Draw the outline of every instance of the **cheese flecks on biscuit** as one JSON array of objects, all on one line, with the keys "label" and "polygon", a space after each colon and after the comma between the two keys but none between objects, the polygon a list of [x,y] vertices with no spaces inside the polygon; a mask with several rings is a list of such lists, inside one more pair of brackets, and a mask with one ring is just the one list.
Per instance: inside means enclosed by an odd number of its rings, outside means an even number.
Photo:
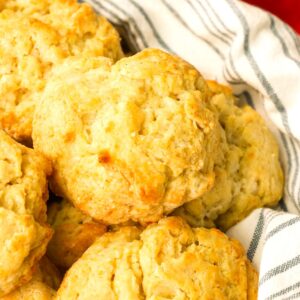
[{"label": "cheese flecks on biscuit", "polygon": [[97,15],[88,4],[79,4],[74,0],[13,1],[0,1],[0,123],[0,127],[6,131],[12,137],[23,142],[30,142],[33,116],[36,104],[39,100],[40,94],[44,87],[51,69],[65,58],[73,55],[94,56],[107,56],[115,61],[123,56],[118,33],[106,19]]},{"label": "cheese flecks on biscuit", "polygon": [[190,299],[199,300],[203,299],[256,300],[258,283],[256,271],[248,260],[242,247],[237,241],[229,239],[226,235],[215,229],[196,228],[192,229],[180,217],[171,217],[161,220],[156,224],[151,225],[142,232],[135,227],[124,227],[113,233],[106,233],[95,242],[71,268],[66,274],[57,294],[57,300],[96,299],[109,299],[113,300],[124,299]]},{"label": "cheese flecks on biscuit", "polygon": [[52,231],[46,223],[46,201],[48,197],[47,178],[51,171],[51,167],[48,161],[44,157],[33,150],[25,147],[19,144],[13,140],[2,131],[0,131],[0,296],[7,294],[15,288],[29,281],[32,275],[35,265],[44,254],[48,243],[52,235]]},{"label": "cheese flecks on biscuit", "polygon": [[122,223],[131,220],[144,223],[157,221],[163,216],[186,202],[199,198],[214,185],[214,164],[222,157],[221,130],[216,114],[209,108],[209,90],[202,76],[190,65],[176,57],[156,49],[147,49],[131,57],[122,59],[113,65],[110,60],[103,58],[94,59],[88,58],[67,59],[65,63],[55,68],[42,96],[35,115],[33,134],[34,147],[43,153],[53,162],[54,170],[51,185],[55,192],[71,201],[78,208],[95,219],[110,224]]}]

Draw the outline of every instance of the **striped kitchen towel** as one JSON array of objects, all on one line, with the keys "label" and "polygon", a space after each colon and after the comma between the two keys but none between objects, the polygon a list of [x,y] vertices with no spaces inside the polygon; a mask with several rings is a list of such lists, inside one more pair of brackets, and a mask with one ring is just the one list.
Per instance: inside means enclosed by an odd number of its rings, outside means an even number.
[{"label": "striped kitchen towel", "polygon": [[300,176],[299,172],[300,154],[300,40],[291,28],[271,14],[237,0],[87,0],[96,10],[109,19],[120,31],[130,51],[135,52],[147,47],[156,47],[178,55],[191,63],[207,78],[230,84],[235,94],[247,101],[263,115],[280,143],[282,163],[284,167],[286,181],[284,197],[278,210],[264,209],[257,209],[246,219],[229,230],[228,234],[239,239],[247,249],[249,257],[260,272],[259,289],[259,299],[269,300],[274,299],[300,299],[300,241],[297,237],[300,232]]}]

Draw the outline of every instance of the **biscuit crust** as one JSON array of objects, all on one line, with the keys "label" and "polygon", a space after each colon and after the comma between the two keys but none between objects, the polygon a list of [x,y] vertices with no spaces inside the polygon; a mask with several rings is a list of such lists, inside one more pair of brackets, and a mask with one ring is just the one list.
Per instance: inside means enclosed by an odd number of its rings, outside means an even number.
[{"label": "biscuit crust", "polygon": [[215,166],[216,178],[214,187],[200,199],[189,202],[175,212],[175,214],[182,216],[193,226],[204,226],[211,227],[217,225],[224,230],[226,230],[247,216],[250,212],[256,208],[267,206],[271,207],[276,205],[282,197],[284,181],[283,174],[279,159],[279,150],[278,145],[270,130],[267,127],[265,122],[259,114],[248,105],[238,106],[230,88],[221,85],[215,82],[207,82],[213,94],[210,101],[212,106],[218,114],[220,123],[225,132],[224,151],[225,155],[221,161]]},{"label": "biscuit crust", "polygon": [[185,299],[203,300],[208,299],[252,300],[257,299],[257,273],[249,262],[239,242],[230,239],[217,229],[191,228],[179,217],[170,217],[161,220],[156,224],[151,225],[142,232],[135,227],[126,227],[117,232],[105,234],[96,241],[71,268],[67,273],[57,293],[57,299]]},{"label": "biscuit crust", "polygon": [[9,294],[0,298],[3,300],[22,300],[26,299],[35,300],[51,300],[55,297],[56,293],[61,281],[61,276],[59,272],[56,268],[47,257],[43,257],[39,263],[37,267],[31,280],[27,283],[17,289]]},{"label": "biscuit crust", "polygon": [[30,280],[35,265],[45,253],[47,245],[52,235],[52,230],[46,223],[46,201],[48,197],[47,182],[47,176],[50,175],[51,167],[48,161],[40,154],[17,143],[2,131],[0,131],[0,241],[0,296],[7,294],[15,288],[25,283]]},{"label": "biscuit crust", "polygon": [[208,107],[209,90],[202,76],[190,65],[176,57],[157,49],[147,49],[131,57],[124,58],[113,65],[106,59],[69,59],[62,65],[55,69],[42,97],[35,115],[33,135],[34,147],[43,153],[53,162],[54,172],[51,183],[55,192],[73,202],[74,205],[97,220],[112,224],[124,222],[131,220],[143,223],[156,221],[184,203],[200,197],[212,187],[214,182],[214,165],[220,154],[221,129],[214,114]]},{"label": "biscuit crust", "polygon": [[47,251],[48,256],[55,264],[57,266],[64,269],[70,268],[73,263],[78,260],[87,248],[94,242],[96,238],[104,234],[107,229],[105,225],[94,221],[91,217],[85,215],[77,209],[69,202],[63,199],[60,203],[52,203],[49,208],[48,213],[48,221],[55,232],[48,246]]},{"label": "biscuit crust", "polygon": [[32,120],[36,104],[39,100],[40,94],[44,87],[50,70],[54,66],[60,63],[66,57],[75,55],[106,56],[116,60],[123,56],[118,33],[106,19],[95,14],[90,6],[86,4],[78,4],[76,0],[22,1],[9,1],[0,2],[0,127],[15,139],[27,143],[31,142]]}]

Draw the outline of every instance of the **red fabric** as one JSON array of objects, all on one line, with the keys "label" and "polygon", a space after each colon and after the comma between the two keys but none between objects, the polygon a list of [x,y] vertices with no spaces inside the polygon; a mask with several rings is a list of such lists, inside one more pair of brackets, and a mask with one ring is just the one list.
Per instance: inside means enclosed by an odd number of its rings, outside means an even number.
[{"label": "red fabric", "polygon": [[277,16],[287,23],[292,27],[299,33],[300,33],[300,0],[246,0],[244,1],[254,5],[255,5],[271,12],[275,15]]}]

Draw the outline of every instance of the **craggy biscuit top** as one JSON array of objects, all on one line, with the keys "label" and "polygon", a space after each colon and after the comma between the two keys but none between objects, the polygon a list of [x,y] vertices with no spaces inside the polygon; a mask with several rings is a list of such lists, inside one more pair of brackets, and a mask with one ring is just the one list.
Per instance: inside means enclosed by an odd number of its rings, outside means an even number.
[{"label": "craggy biscuit top", "polygon": [[[214,222],[225,230],[244,218],[253,210],[259,207],[276,205],[282,196],[283,190],[283,174],[279,159],[279,150],[275,139],[263,120],[257,112],[247,105],[238,107],[230,89],[213,82],[208,82],[210,88],[214,96],[211,98],[210,103],[217,113],[219,117],[219,121],[225,132],[225,143],[227,146],[223,160],[216,164],[215,170],[216,174],[216,178],[214,187],[200,199],[189,202],[179,209],[174,213],[184,217],[191,225],[198,226],[214,226]],[[202,208],[204,203],[206,206],[206,210]]]},{"label": "craggy biscuit top", "polygon": [[30,214],[19,215],[10,210],[0,207],[0,222],[1,226],[0,235],[0,298],[27,282],[31,279],[35,264],[36,264],[46,251],[46,247],[51,237],[52,233],[51,229],[36,222]]},{"label": "craggy biscuit top", "polygon": [[250,212],[256,208],[266,206],[272,207],[276,205],[282,197],[284,184],[283,173],[279,158],[279,147],[273,135],[260,115],[253,109],[247,105],[240,108],[234,104],[234,98],[230,95],[225,94],[223,87],[214,83],[209,83],[210,89],[216,94],[212,99],[213,105],[219,113],[219,120],[225,131],[228,144],[237,152],[235,162],[238,163],[229,169],[229,173],[232,181],[232,202],[228,211],[217,218],[217,224],[223,228],[228,228],[246,217]]},{"label": "craggy biscuit top", "polygon": [[38,153],[17,143],[0,130],[0,241],[0,297],[8,293],[18,286],[25,283],[30,280],[35,264],[45,253],[47,244],[51,237],[52,231],[46,223],[46,201],[48,197],[47,182],[46,177],[50,174],[51,168],[48,161]]},{"label": "craggy biscuit top", "polygon": [[26,147],[19,144],[13,140],[6,134],[0,130],[0,207],[10,210],[17,214],[21,215],[30,214],[38,222],[45,223],[47,218],[46,213],[46,202],[48,198],[47,176],[51,175],[51,167],[50,162],[41,155],[32,149]]},{"label": "craggy biscuit top", "polygon": [[54,230],[54,234],[48,246],[47,253],[53,262],[58,266],[67,270],[84,252],[94,241],[99,236],[100,236],[106,232],[106,226],[100,223],[95,222],[91,217],[85,215],[77,209],[69,202],[63,199],[59,204],[55,202],[50,205],[48,212],[48,221]]},{"label": "craggy biscuit top", "polygon": [[37,267],[31,280],[27,283],[15,290],[9,294],[1,298],[1,300],[51,300],[53,299],[60,284],[61,280],[61,276],[59,272],[51,262],[46,258],[48,257],[43,257],[39,263]]},{"label": "craggy biscuit top", "polygon": [[60,38],[60,43],[66,45],[69,55],[78,55],[101,56],[109,57],[114,61],[120,59],[123,55],[120,45],[120,38],[117,32],[109,22],[104,17],[97,15],[89,4],[85,3],[79,3],[75,0],[29,0],[25,1],[21,0],[0,0],[0,10],[9,9],[19,14],[25,15],[38,20],[47,25],[58,33]]},{"label": "craggy biscuit top", "polygon": [[121,223],[130,219],[141,222],[150,222],[155,221],[184,203],[199,197],[211,188],[214,182],[214,165],[221,155],[221,130],[214,113],[209,109],[208,100],[210,93],[204,80],[194,68],[179,58],[155,49],[148,49],[128,58],[122,59],[113,66],[108,59],[67,59],[65,63],[54,69],[35,115],[33,136],[34,146],[52,160],[54,167],[52,186],[56,192],[70,200],[79,208],[96,219],[109,223]]},{"label": "craggy biscuit top", "polygon": [[35,19],[19,16],[12,12],[5,10],[0,15],[0,75],[0,125],[9,135],[20,140],[29,140],[31,135],[33,114],[36,102],[38,101],[39,93],[43,88],[45,84],[45,77],[51,67],[67,56],[67,50],[60,46],[58,33],[47,25]]},{"label": "craggy biscuit top", "polygon": [[247,259],[243,249],[238,242],[230,239],[224,234],[215,229],[191,228],[179,217],[172,217],[160,220],[158,224],[151,225],[142,232],[135,227],[125,227],[114,233],[106,233],[95,242],[71,268],[67,273],[58,291],[57,299],[131,299],[192,299],[196,300],[207,299],[252,300],[257,299],[257,273]]},{"label": "craggy biscuit top", "polygon": [[3,1],[0,5],[0,112],[0,127],[17,140],[28,142],[31,138],[32,120],[35,107],[40,97],[39,93],[43,90],[49,71],[55,65],[60,63],[63,58],[74,55],[107,56],[115,60],[123,56],[121,48],[119,35],[109,22],[102,17],[98,17],[87,4],[79,4],[75,1],[68,1],[53,0],[49,1]]}]

